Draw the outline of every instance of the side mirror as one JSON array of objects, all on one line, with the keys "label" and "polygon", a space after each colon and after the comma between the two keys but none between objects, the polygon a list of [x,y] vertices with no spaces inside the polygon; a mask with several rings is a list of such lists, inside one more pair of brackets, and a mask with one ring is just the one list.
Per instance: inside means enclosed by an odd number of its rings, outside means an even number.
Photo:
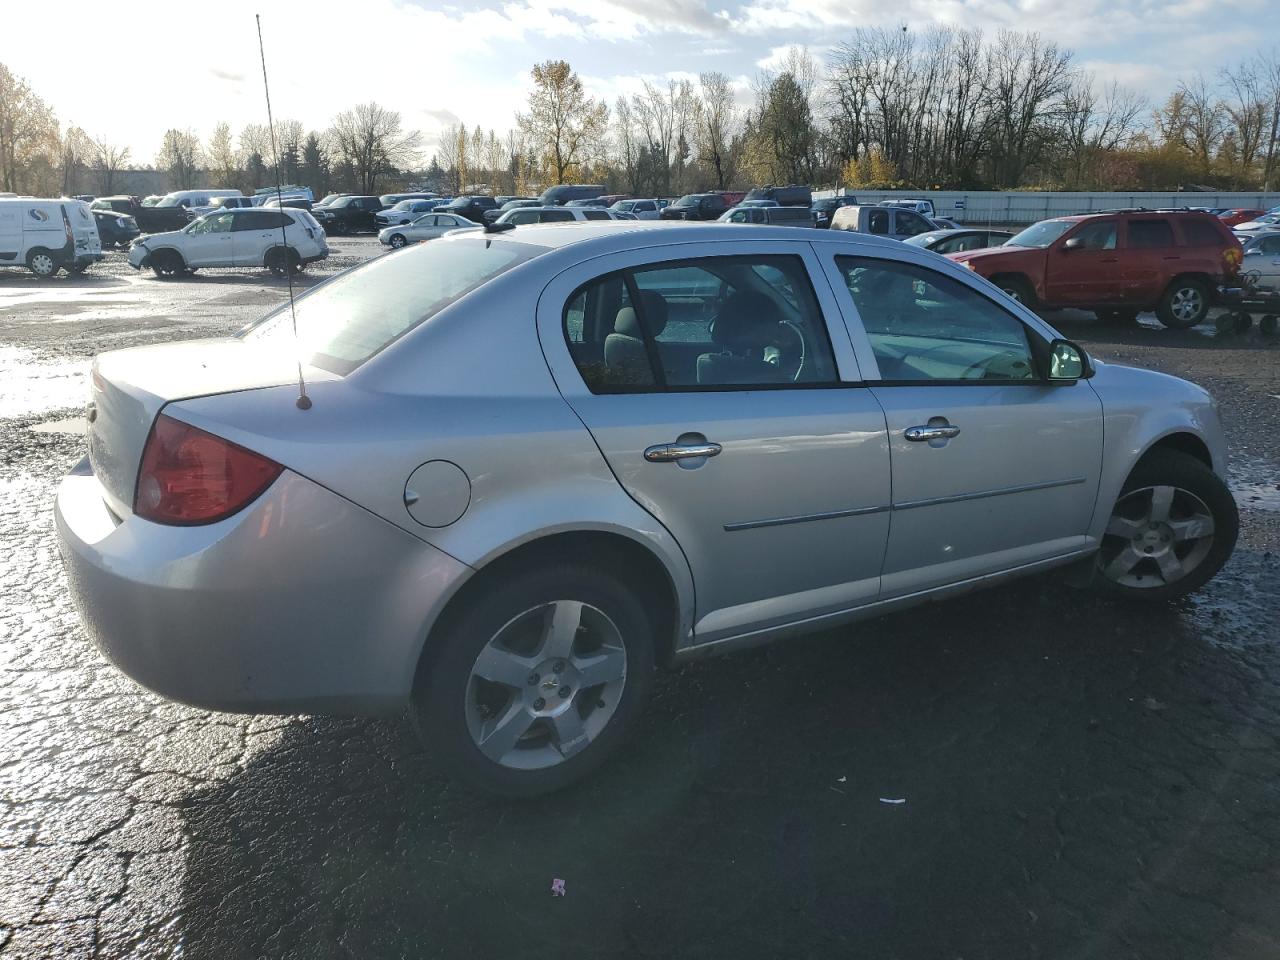
[{"label": "side mirror", "polygon": [[1062,248],[1067,251],[1082,249],[1084,246],[1083,242],[1081,238],[1076,237],[1066,240]]},{"label": "side mirror", "polygon": [[1088,354],[1077,345],[1064,339],[1055,339],[1050,346],[1049,368],[1048,381],[1060,383],[1071,383],[1081,379],[1088,379],[1094,375],[1094,369]]}]

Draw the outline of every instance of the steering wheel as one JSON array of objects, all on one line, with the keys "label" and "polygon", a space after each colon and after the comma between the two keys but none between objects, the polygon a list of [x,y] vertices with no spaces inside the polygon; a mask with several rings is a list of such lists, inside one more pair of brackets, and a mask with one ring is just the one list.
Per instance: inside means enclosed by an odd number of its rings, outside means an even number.
[{"label": "steering wheel", "polygon": [[[986,379],[986,374],[990,372],[991,366],[998,360],[1010,358],[1021,360],[1020,356],[1012,351],[1003,351],[969,365],[962,371],[960,379],[970,379],[969,375],[970,371],[979,371],[982,375],[971,379]],[[998,379],[1012,379],[1007,377],[1002,377]]]},{"label": "steering wheel", "polygon": [[790,382],[799,382],[800,376],[805,370],[807,359],[807,345],[802,330],[791,320],[784,319],[779,321],[779,326],[789,328],[799,345],[799,355],[794,372],[790,377]]}]

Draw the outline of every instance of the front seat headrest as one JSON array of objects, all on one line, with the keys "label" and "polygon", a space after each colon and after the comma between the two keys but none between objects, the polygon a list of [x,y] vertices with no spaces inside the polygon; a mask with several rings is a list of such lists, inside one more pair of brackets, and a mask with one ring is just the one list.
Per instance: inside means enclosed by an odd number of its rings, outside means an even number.
[{"label": "front seat headrest", "polygon": [[[640,291],[639,296],[646,323],[652,336],[657,337],[663,332],[668,320],[668,308],[665,299],[655,291]],[[644,333],[633,306],[628,305],[621,308],[615,317],[614,332],[637,339],[643,339]]]}]

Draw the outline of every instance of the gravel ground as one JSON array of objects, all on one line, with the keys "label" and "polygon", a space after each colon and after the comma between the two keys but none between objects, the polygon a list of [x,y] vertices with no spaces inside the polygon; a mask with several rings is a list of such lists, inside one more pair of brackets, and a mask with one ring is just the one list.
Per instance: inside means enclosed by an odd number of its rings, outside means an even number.
[{"label": "gravel ground", "polygon": [[[17,272],[0,273],[0,957],[545,957],[549,956],[986,958],[1275,957],[1280,955],[1280,405],[1280,342],[1102,325],[1079,315],[1050,318],[1099,356],[1195,378],[1219,398],[1235,456],[1231,478],[1242,507],[1242,540],[1227,570],[1191,601],[1137,610],[1066,590],[1050,577],[695,666],[662,678],[639,740],[581,788],[536,803],[504,803],[466,793],[433,773],[404,722],[216,715],[168,703],[124,680],[88,644],[67,598],[50,521],[55,483],[81,455],[82,437],[30,429],[79,414],[88,358],[101,349],[231,331],[283,298],[286,286],[261,272],[209,271],[175,284],[133,274],[118,254],[83,278],[41,282]],[[337,240],[336,255],[304,283],[377,252],[371,240]],[[565,879],[566,896],[552,898],[551,879]]]}]

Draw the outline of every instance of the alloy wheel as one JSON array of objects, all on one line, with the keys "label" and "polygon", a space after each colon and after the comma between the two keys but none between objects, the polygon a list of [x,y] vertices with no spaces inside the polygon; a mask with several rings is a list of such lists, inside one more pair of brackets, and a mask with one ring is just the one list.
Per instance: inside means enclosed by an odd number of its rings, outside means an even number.
[{"label": "alloy wheel", "polygon": [[467,728],[476,747],[490,760],[509,769],[531,770],[555,766],[582,751],[603,731],[615,714],[626,682],[627,652],[619,627],[600,609],[580,601],[558,600],[529,609],[505,624],[481,650],[468,676],[465,703]]},{"label": "alloy wheel", "polygon": [[1170,300],[1170,310],[1174,317],[1181,321],[1187,322],[1197,319],[1202,315],[1204,308],[1204,294],[1198,287],[1188,286],[1175,290]]},{"label": "alloy wheel", "polygon": [[1141,589],[1162,587],[1182,579],[1198,569],[1213,545],[1215,526],[1212,513],[1200,497],[1180,487],[1162,485],[1138,488],[1119,499],[1107,524],[1098,563],[1103,575],[1117,584]]}]

